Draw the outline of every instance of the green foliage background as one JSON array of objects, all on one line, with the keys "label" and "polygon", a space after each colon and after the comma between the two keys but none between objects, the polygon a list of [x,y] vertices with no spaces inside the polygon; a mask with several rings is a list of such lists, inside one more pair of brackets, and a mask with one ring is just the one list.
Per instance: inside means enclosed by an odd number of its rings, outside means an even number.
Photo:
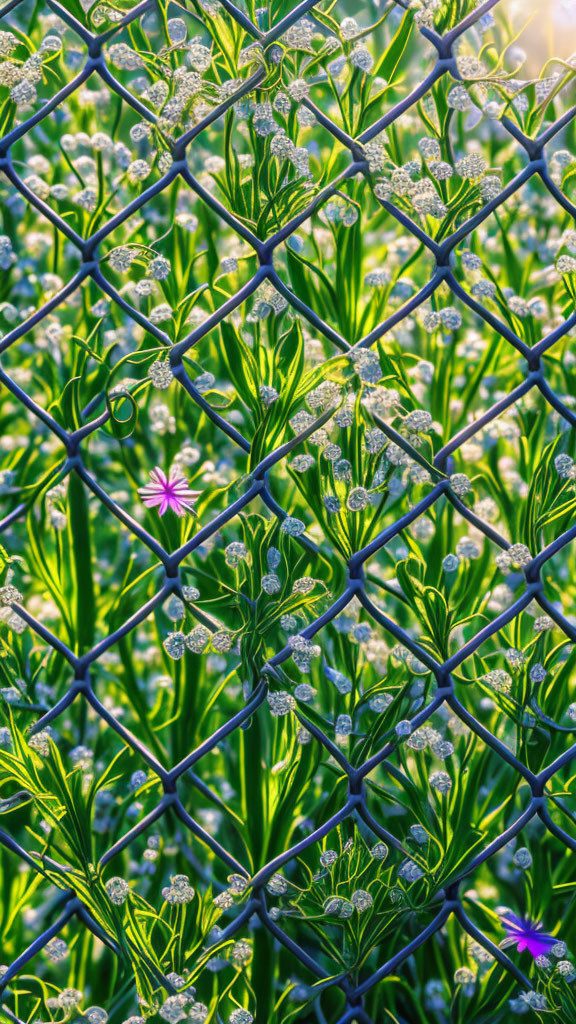
[{"label": "green foliage background", "polygon": [[[21,0],[0,11],[0,356],[0,940],[2,1020],[30,1024],[154,1022],[484,1024],[528,1018],[574,1024],[575,672],[574,626],[576,166],[572,16],[534,42],[523,6],[508,0],[480,5],[468,0],[269,2],[208,0],[94,3]],[[200,495],[191,514],[159,516],[139,495],[155,467],[178,471]],[[543,960],[501,944],[506,910],[541,926],[559,945]]]}]

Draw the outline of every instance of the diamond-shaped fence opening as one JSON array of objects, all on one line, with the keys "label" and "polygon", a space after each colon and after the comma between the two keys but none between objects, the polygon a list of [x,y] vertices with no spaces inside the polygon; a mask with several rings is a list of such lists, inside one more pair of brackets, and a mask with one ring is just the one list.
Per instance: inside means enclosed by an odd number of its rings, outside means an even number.
[{"label": "diamond-shaped fence opening", "polygon": [[[531,712],[554,731],[543,767],[533,771],[530,749],[519,744],[515,752],[502,737],[497,718],[478,719],[468,705],[466,685],[482,673],[486,693],[503,702],[501,710],[522,734],[518,707],[509,701],[510,668],[502,654],[502,637],[512,623],[521,631],[527,614],[536,607],[543,633],[552,624],[562,631],[566,643],[575,641],[576,629],[566,608],[560,612],[555,590],[548,590],[547,571],[555,556],[560,556],[576,535],[576,528],[570,524],[570,509],[558,499],[557,529],[547,547],[533,552],[516,543],[516,537],[501,535],[494,523],[494,482],[488,477],[482,483],[483,508],[472,510],[465,501],[466,483],[449,478],[459,467],[460,454],[484,436],[504,436],[509,410],[518,406],[527,417],[544,418],[552,411],[571,428],[576,422],[567,384],[553,358],[548,361],[576,323],[576,315],[568,308],[561,322],[544,321],[533,336],[526,326],[524,300],[520,294],[512,315],[507,308],[502,284],[489,261],[501,257],[487,252],[481,284],[482,260],[469,254],[466,264],[461,247],[475,237],[485,242],[488,221],[498,224],[503,207],[526,194],[562,210],[570,221],[574,220],[573,190],[560,157],[550,158],[551,148],[576,118],[576,109],[567,107],[558,119],[542,127],[522,120],[522,104],[508,111],[503,88],[497,93],[502,106],[490,115],[499,118],[499,131],[507,133],[511,150],[523,152],[523,168],[491,192],[487,186],[482,205],[456,219],[441,219],[443,229],[431,234],[429,210],[397,177],[396,188],[380,185],[363,201],[361,188],[371,191],[375,175],[381,172],[378,140],[419,117],[430,122],[428,98],[445,75],[452,78],[452,90],[460,90],[453,103],[453,115],[468,108],[466,88],[483,90],[482,72],[473,68],[469,75],[457,55],[461,39],[482,24],[491,25],[490,13],[500,0],[489,0],[481,5],[461,4],[460,19],[439,17],[440,32],[434,25],[433,14],[418,17],[421,38],[411,41],[433,56],[424,81],[414,81],[414,63],[409,64],[405,82],[395,103],[388,99],[384,71],[391,77],[408,41],[397,32],[397,49],[382,71],[382,95],[367,123],[350,134],[343,106],[339,117],[332,119],[320,105],[326,79],[320,76],[311,94],[291,82],[292,94],[301,100],[300,118],[322,137],[333,137],[336,156],[327,174],[297,179],[280,211],[271,202],[260,209],[234,208],[222,170],[227,161],[242,159],[232,155],[227,113],[234,108],[242,110],[256,90],[271,96],[281,73],[284,41],[288,38],[310,58],[306,43],[298,43],[298,31],[306,35],[309,25],[329,36],[334,23],[324,3],[306,0],[287,12],[288,4],[277,5],[281,15],[259,10],[256,24],[249,15],[250,3],[237,7],[228,0],[210,0],[179,12],[195,31],[204,19],[214,35],[220,32],[223,50],[244,33],[246,58],[240,79],[230,75],[200,118],[180,132],[170,132],[170,111],[157,112],[168,95],[153,84],[155,61],[161,60],[164,11],[149,0],[131,8],[98,6],[90,30],[79,6],[46,0],[46,14],[75,37],[70,59],[50,78],[46,101],[14,120],[6,115],[0,147],[0,168],[10,188],[6,207],[17,217],[23,200],[54,233],[53,246],[66,246],[77,262],[71,280],[53,280],[47,300],[37,308],[33,301],[24,319],[9,325],[1,341],[2,364],[0,379],[10,409],[22,406],[42,427],[44,470],[53,487],[73,479],[75,499],[86,503],[92,517],[104,516],[117,524],[119,551],[131,548],[142,574],[156,566],[153,589],[145,588],[146,600],[137,600],[128,616],[120,605],[110,605],[107,633],[96,636],[84,622],[81,642],[75,644],[66,607],[52,610],[29,603],[8,589],[4,592],[14,617],[13,628],[29,627],[46,672],[55,659],[67,665],[67,687],[57,692],[40,686],[34,702],[25,704],[35,717],[31,732],[41,748],[47,727],[79,702],[93,721],[100,718],[102,729],[114,732],[118,749],[128,748],[131,766],[148,769],[147,780],[140,800],[142,816],[133,824],[123,819],[110,843],[99,843],[99,866],[109,874],[116,855],[156,834],[167,814],[176,822],[194,870],[205,871],[207,856],[225,908],[227,873],[236,876],[237,892],[248,891],[233,922],[213,936],[213,952],[197,947],[197,962],[211,962],[253,923],[258,956],[258,937],[265,929],[292,962],[305,972],[314,1015],[305,1019],[366,1022],[385,1019],[383,1015],[372,1018],[365,1008],[367,996],[377,990],[384,993],[375,1008],[396,1005],[386,981],[400,972],[442,931],[453,927],[502,965],[503,976],[529,992],[534,984],[476,923],[462,884],[536,818],[557,839],[559,848],[576,849],[569,826],[573,816],[550,786],[556,778],[566,780],[562,774],[576,755],[569,729],[555,721],[553,696],[543,691],[532,699]],[[316,406],[315,415],[301,417],[289,442],[280,430],[270,450],[262,450],[257,418],[229,411],[230,402],[211,401],[213,382],[198,378],[199,369],[209,376],[209,351],[219,344],[213,332],[234,316],[258,317],[258,304],[276,301],[296,312],[315,334],[318,365],[342,355],[357,362],[395,328],[402,329],[415,319],[433,330],[440,315],[431,304],[440,293],[450,305],[451,321],[473,323],[480,335],[484,329],[498,337],[503,363],[500,397],[490,408],[475,404],[472,369],[469,378],[453,383],[454,390],[470,397],[454,407],[453,430],[436,455],[422,443],[417,424],[412,433],[397,426],[386,405],[372,404],[373,420],[398,465],[403,463],[424,474],[430,486],[422,498],[411,503],[399,495],[379,513],[365,533],[340,538],[338,552],[343,568],[338,588],[312,621],[298,630],[301,642],[311,641],[345,617],[351,606],[363,608],[379,635],[385,659],[391,656],[404,664],[408,679],[419,684],[417,701],[410,690],[403,691],[392,704],[375,691],[370,698],[385,715],[382,726],[370,744],[348,746],[340,742],[352,726],[343,719],[335,739],[330,736],[331,697],[322,694],[319,714],[308,714],[308,694],[290,708],[294,709],[295,730],[302,729],[315,759],[329,758],[331,794],[314,823],[303,822],[291,842],[278,841],[278,850],[263,863],[258,851],[244,849],[239,839],[232,851],[220,842],[219,815],[233,822],[241,810],[218,791],[222,780],[211,776],[211,757],[220,744],[230,743],[232,773],[244,736],[254,729],[266,710],[266,699],[280,713],[286,666],[295,649],[282,641],[262,666],[260,682],[252,691],[223,696],[205,716],[195,707],[190,735],[183,731],[172,762],[151,706],[141,705],[138,729],[124,726],[121,704],[103,698],[101,680],[124,671],[126,645],[149,646],[148,626],[171,599],[179,602],[186,586],[194,586],[201,571],[200,554],[222,528],[245,512],[260,510],[284,523],[289,512],[279,502],[276,473],[285,460],[307,459],[317,436],[334,415],[334,406]],[[436,716],[451,716],[472,743],[482,745],[487,757],[501,760],[508,786],[520,787],[524,793],[523,810],[485,845],[471,841],[469,856],[453,868],[437,894],[434,912],[422,927],[412,929],[408,940],[378,946],[378,967],[358,973],[344,961],[332,965],[332,976],[309,950],[306,926],[296,927],[289,915],[284,927],[273,901],[285,892],[281,872],[286,865],[311,864],[309,853],[347,821],[357,821],[376,847],[391,847],[399,865],[408,857],[403,876],[412,881],[421,876],[417,855],[395,831],[394,794],[406,796],[410,782],[403,749],[404,738],[433,733]],[[92,386],[70,405],[44,406],[41,374],[32,384],[19,370],[19,352],[56,350],[67,374],[75,373],[67,337],[51,336],[52,314],[65,325],[68,310],[83,302],[96,307],[98,315],[109,318],[108,329],[113,335],[127,319],[160,355],[168,348],[167,374],[181,385],[182,412],[194,445],[204,415],[222,432],[223,442],[249,462],[249,472],[219,505],[212,505],[197,532],[179,538],[169,530],[154,536],[130,510],[129,500],[108,462],[110,451],[122,448],[121,417],[115,411],[122,403],[135,404],[130,389],[145,386],[137,361],[130,362],[130,352],[121,350],[116,391],[102,392],[102,377],[95,374]],[[331,305],[330,282],[318,281],[319,306],[311,302],[309,278],[305,293],[298,294],[298,274],[291,274],[299,248],[299,233],[324,211],[343,208],[364,219],[361,232],[390,232],[400,225],[407,254],[418,252],[425,283],[411,288],[392,279],[384,267],[377,283],[390,288],[382,300],[368,296],[364,316],[343,330]],[[469,525],[471,537],[462,546],[461,557],[469,560],[468,587],[494,591],[488,569],[476,563],[484,539],[513,572],[507,594],[495,596],[456,634],[458,642],[443,651],[430,633],[430,621],[421,622],[403,606],[393,561],[402,557],[403,537],[411,528],[425,532],[428,515],[459,516]],[[142,289],[124,288],[119,250],[133,258],[130,247],[134,229],[152,225],[149,237],[173,230],[156,202],[172,195],[172,213],[182,231],[194,229],[199,216],[224,230],[234,270],[241,262],[241,279],[236,290],[224,278],[219,294],[208,301],[201,288],[195,288],[190,277],[182,294],[173,295],[170,301],[181,313],[177,324],[165,329],[166,311]],[[160,156],[151,176],[141,160],[128,166],[120,145],[116,147],[117,168],[108,169],[108,144],[104,137],[95,180],[81,181],[81,195],[72,203],[64,185],[44,190],[40,173],[31,176],[22,170],[31,149],[41,154],[43,137],[52,134],[58,137],[63,169],[69,166],[71,146],[63,103],[102,103],[102,133],[121,121],[134,140],[154,137]],[[154,950],[141,950],[130,928],[120,943],[97,899],[91,900],[88,885],[71,870],[69,890],[45,914],[37,914],[37,938],[4,970],[0,986],[5,996],[21,987],[20,977],[34,971],[34,959],[48,948],[48,960],[58,961],[57,939],[66,928],[76,933],[75,948],[82,946],[77,930],[88,929],[107,947],[110,957],[140,959],[153,989],[164,990],[164,999],[178,991],[179,981],[159,968]],[[0,830],[0,841],[7,851],[39,874],[41,884],[54,881],[65,891],[66,871],[59,861],[57,845],[41,857],[26,850],[6,829]],[[16,0],[2,9],[3,30],[22,40],[29,12],[24,0]],[[6,533],[18,530],[35,501],[33,478],[27,482],[28,498],[11,509],[0,525]],[[187,89],[198,88],[198,70],[209,51],[203,41],[191,59],[191,69],[181,75]],[[159,50],[137,58],[135,50],[142,41],[140,23],[148,17],[155,20],[150,38],[155,39]],[[427,12],[428,5],[400,4],[389,4],[399,24],[407,26],[415,13]],[[189,597],[190,610],[199,627],[214,627],[211,618]],[[447,772],[435,772],[438,801],[453,782]],[[279,762],[288,753],[278,739],[275,751],[261,749],[260,759],[273,757]],[[128,205],[119,204],[119,183],[127,177],[132,190]],[[357,37],[357,67],[363,68],[362,34],[356,24],[348,38]],[[209,158],[217,187],[207,188],[201,165]],[[158,684],[157,707],[168,708],[170,696]],[[337,666],[327,667],[338,685],[347,685]],[[299,537],[303,550],[316,550],[315,538]],[[125,70],[140,72],[142,77],[123,85]],[[219,134],[214,153],[209,154],[209,130]],[[204,1019],[202,1008],[187,1008],[191,1020]],[[155,256],[158,280],[164,276],[162,254]],[[10,1020],[18,1020],[17,1010],[4,1006],[3,1014]],[[514,505],[515,496],[503,491],[498,500]],[[27,80],[15,75],[13,88],[25,89]],[[190,251],[178,236],[182,260],[189,258]],[[181,18],[171,45],[180,45]],[[242,193],[242,203],[255,204],[255,196]],[[5,803],[7,811],[19,802],[12,794]],[[518,499],[519,504],[539,499],[531,493]],[[571,82],[571,66],[564,64],[562,74]],[[295,149],[288,132],[283,134],[284,145]],[[180,685],[189,685],[192,700],[194,680],[186,682],[183,672]],[[50,273],[50,249],[46,252],[45,274]],[[38,844],[38,822],[29,823]],[[485,373],[498,373],[497,367],[486,364]],[[105,773],[106,765],[94,766],[96,775]],[[96,1011],[88,1019],[98,1024],[101,1018]],[[536,180],[540,184],[536,193],[527,191]],[[446,548],[438,557],[455,559]],[[25,803],[28,796],[24,782],[20,797]],[[317,925],[312,949],[319,949]],[[58,515],[56,497],[49,514]],[[126,456],[128,471],[132,472],[128,445]],[[154,460],[154,441],[151,433],[150,456]],[[230,349],[229,362],[241,357]],[[332,911],[342,913],[342,900]],[[234,1021],[253,1019],[236,1014]],[[5,39],[8,55],[14,47]],[[96,879],[97,867],[88,865]],[[266,1020],[257,1009],[257,1021]],[[297,483],[298,467],[291,472]],[[442,183],[442,168],[435,173]],[[99,430],[107,430],[104,443]],[[310,919],[317,922],[311,906]]]}]

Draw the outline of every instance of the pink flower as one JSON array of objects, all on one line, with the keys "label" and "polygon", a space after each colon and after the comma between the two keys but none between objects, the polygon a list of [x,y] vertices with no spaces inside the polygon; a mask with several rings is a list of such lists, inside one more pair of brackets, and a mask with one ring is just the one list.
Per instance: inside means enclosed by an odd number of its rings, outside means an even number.
[{"label": "pink flower", "polygon": [[519,953],[527,949],[534,958],[547,953],[557,941],[555,938],[543,932],[541,923],[533,922],[526,918],[521,918],[510,912],[501,915],[502,924],[507,933],[506,938],[500,942],[500,947],[504,949],[515,944]]},{"label": "pink flower", "polygon": [[160,506],[159,512],[162,517],[169,508],[179,516],[183,516],[186,511],[192,511],[192,505],[201,492],[191,490],[186,479],[181,474],[178,468],[172,467],[167,476],[159,466],[150,472],[150,482],[145,487],[140,488],[138,492],[144,504],[149,508]]}]

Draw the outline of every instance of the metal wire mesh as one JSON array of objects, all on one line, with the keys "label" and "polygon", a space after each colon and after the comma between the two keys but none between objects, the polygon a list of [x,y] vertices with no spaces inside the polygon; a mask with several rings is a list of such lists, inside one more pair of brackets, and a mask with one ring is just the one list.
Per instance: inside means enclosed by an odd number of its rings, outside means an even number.
[{"label": "metal wire mesh", "polygon": [[[198,342],[255,292],[260,283],[268,280],[311,325],[344,352],[352,347],[287,287],[274,266],[274,253],[347,178],[368,172],[363,146],[412,108],[444,74],[460,80],[453,49],[461,35],[502,0],[487,0],[444,36],[429,28],[420,29],[438,55],[433,69],[419,85],[354,140],[309,100],[304,100],[322,126],[349,149],[350,165],[297,215],[265,242],[259,239],[195,179],[185,158],[195,139],[267,76],[264,65],[199,123],[174,142],[170,170],[91,237],[84,239],[21,180],[12,162],[11,147],[92,76],[97,76],[147,121],[156,121],[151,111],[118,82],[106,64],[103,46],[119,31],[154,7],[154,0],[144,0],[109,31],[94,36],[56,0],[44,1],[79,37],[89,54],[81,72],[46,104],[0,140],[0,169],[22,196],[75,246],[82,261],[80,269],[57,294],[0,342],[0,355],[59,307],[88,277],[129,316],[167,348],[174,376],[191,399],[235,443],[248,452],[251,444],[209,405],[190,379],[182,357]],[[311,639],[356,597],[373,619],[431,670],[437,685],[433,700],[411,720],[416,729],[444,704],[527,782],[531,792],[530,804],[504,832],[476,855],[444,891],[442,905],[430,925],[356,987],[345,973],[324,983],[341,987],[347,1006],[338,1023],[373,1024],[363,1008],[363,997],[444,926],[451,916],[527,990],[532,987],[526,975],[468,918],[459,895],[461,881],[506,845],[536,816],[566,846],[576,851],[576,841],[550,818],[544,787],[559,770],[576,758],[576,744],[536,775],[466,709],[455,694],[452,671],[533,601],[575,642],[576,629],[545,596],[540,572],[545,564],[576,537],[576,524],[537,554],[524,570],[525,587],[515,602],[442,664],[436,660],[405,631],[376,607],[364,589],[364,564],[444,495],[460,514],[504,551],[511,544],[456,497],[446,480],[453,452],[533,388],[573,427],[576,416],[546,382],[541,357],[576,324],[576,312],[532,348],[476,301],[459,285],[449,262],[456,245],[531,178],[537,175],[557,202],[575,219],[576,209],[551,179],[544,148],[576,115],[575,106],[533,140],[505,116],[501,123],[526,153],[526,166],[501,192],[439,244],[390,202],[379,203],[426,247],[436,261],[431,279],[415,296],[359,342],[356,348],[371,346],[430,297],[442,282],[526,360],[526,380],[451,439],[435,457],[436,482],[426,497],[349,559],[347,585],[330,607],[300,633]],[[110,848],[100,861],[103,866],[171,808],[189,831],[208,845],[226,865],[248,878],[248,873],[186,810],[178,793],[178,781],[227,736],[244,725],[266,699],[266,680],[292,654],[289,646],[277,652],[264,667],[261,684],[231,719],[169,770],[97,698],[90,681],[90,669],[118,641],[139,626],[155,607],[180,588],[179,568],[184,559],[258,497],[281,519],[286,515],[270,493],[266,474],[333,414],[327,412],[303,432],[265,457],[253,471],[249,489],[175,552],[168,552],[112,499],[84,467],[83,443],[109,419],[109,411],[91,420],[92,402],[85,411],[86,424],[72,433],[65,430],[0,368],[0,383],[58,438],[68,453],[63,473],[76,475],[137,540],[148,547],[165,568],[163,586],[136,614],[84,656],[78,656],[18,602],[12,608],[45,643],[66,657],[74,677],[65,695],[34,724],[35,733],[60,716],[76,698],[84,699],[158,777],[164,792],[157,807]],[[130,306],[101,273],[97,247],[120,225],[179,178],[255,251],[260,266],[251,280],[183,340],[171,346],[169,337],[140,312]],[[314,832],[264,866],[250,881],[251,894],[243,910],[221,934],[224,941],[255,916],[293,956],[322,980],[324,969],[280,928],[266,910],[265,884],[274,873],[348,817],[356,814],[377,837],[402,850],[397,838],[374,819],[366,804],[363,782],[374,768],[385,763],[397,744],[392,740],[357,769],[321,729],[307,721],[306,726],[348,777],[348,796],[342,807]],[[74,917],[114,948],[80,899],[71,892],[61,915],[11,965],[0,981],[2,994],[25,965]],[[267,60],[273,60],[273,43],[320,1],[304,0],[268,32],[262,33],[230,0],[218,2],[261,46]],[[0,829],[0,842],[35,870],[38,865],[8,833]],[[388,437],[420,462],[419,452],[387,423],[376,420]],[[0,532],[7,530],[26,510],[21,504],[0,523]],[[23,0],[13,0],[0,11],[0,20],[10,18]],[[159,975],[158,982],[170,993],[176,991],[169,980]]]}]

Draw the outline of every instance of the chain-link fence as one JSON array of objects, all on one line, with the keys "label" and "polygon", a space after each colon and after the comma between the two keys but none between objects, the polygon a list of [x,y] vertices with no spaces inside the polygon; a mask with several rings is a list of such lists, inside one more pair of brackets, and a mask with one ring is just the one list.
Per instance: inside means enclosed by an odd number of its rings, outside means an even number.
[{"label": "chain-link fence", "polygon": [[[339,985],[346,999],[346,1009],[338,1023],[371,1021],[362,1007],[364,994],[393,972],[454,915],[464,930],[506,968],[522,987],[532,988],[528,979],[510,958],[478,929],[466,914],[459,895],[462,879],[502,849],[536,816],[567,847],[575,851],[576,842],[551,819],[544,788],[557,772],[576,757],[575,745],[539,774],[534,774],[495,736],[468,712],[455,694],[452,671],[535,600],[572,641],[576,640],[576,629],[544,595],[541,572],[545,564],[576,536],[575,525],[536,555],[524,569],[525,587],[515,602],[442,664],[437,661],[404,630],[375,606],[365,589],[363,565],[443,496],[470,523],[504,551],[511,544],[460,501],[448,484],[452,453],[533,388],[572,426],[576,426],[576,416],[546,382],[541,357],[576,324],[576,313],[531,348],[463,289],[453,273],[451,258],[456,246],[533,176],[538,176],[557,202],[574,218],[576,209],[554,183],[547,168],[545,147],[576,115],[575,107],[535,138],[526,137],[507,116],[500,122],[526,153],[526,166],[497,196],[438,244],[391,202],[382,199],[381,206],[428,249],[435,261],[433,275],[422,289],[354,347],[369,347],[415,310],[443,283],[526,360],[525,381],[453,438],[436,454],[436,479],[427,496],[350,558],[348,584],[328,609],[300,634],[309,640],[356,598],[373,619],[426,666],[438,684],[432,701],[411,720],[415,729],[444,705],[521,776],[531,789],[530,803],[518,818],[467,864],[464,874],[450,883],[434,920],[415,938],[355,988],[345,973],[318,986]],[[260,266],[251,280],[183,340],[169,347],[172,373],[189,397],[234,443],[249,452],[249,442],[208,403],[189,377],[183,358],[193,346],[268,281],[311,326],[345,353],[352,347],[286,286],[274,265],[274,253],[346,179],[368,173],[364,146],[411,109],[444,74],[460,79],[453,48],[464,32],[495,7],[499,0],[487,0],[443,36],[424,26],[421,31],[438,55],[427,78],[354,140],[308,99],[303,101],[323,127],[350,151],[349,167],[314,197],[309,206],[263,242],[201,185],[191,172],[186,157],[198,136],[265,79],[276,58],[275,44],[302,16],[313,13],[317,0],[304,0],[268,32],[263,33],[229,0],[218,2],[261,47],[265,63],[223,102],[173,144],[171,167],[162,177],[90,238],[84,239],[20,178],[11,158],[12,146],[94,75],[152,124],[156,117],[116,79],[107,66],[103,47],[113,36],[155,6],[153,0],[139,4],[110,30],[94,36],[56,0],[46,0],[46,6],[77,34],[87,53],[85,65],[76,77],[39,110],[0,139],[0,169],[18,192],[76,247],[82,262],[79,271],[52,299],[0,341],[1,354],[59,307],[88,278],[161,344],[171,345],[167,335],[126,301],[101,273],[97,248],[121,224],[179,178],[255,251]],[[33,733],[53,722],[77,699],[86,701],[159,778],[165,794],[156,807],[101,858],[105,865],[171,807],[187,829],[207,845],[228,867],[248,878],[246,870],[184,809],[177,783],[231,732],[243,727],[267,697],[267,680],[292,653],[290,646],[278,651],[265,666],[260,685],[231,719],[178,764],[168,769],[100,702],[90,683],[90,670],[102,656],[140,624],[168,595],[180,593],[179,567],[185,558],[259,497],[280,519],[286,516],[269,491],[267,472],[332,416],[331,409],[300,434],[265,457],[253,471],[247,491],[174,552],[168,552],[118,505],[88,472],[83,461],[83,443],[109,419],[109,411],[91,420],[92,404],[85,409],[85,425],[69,433],[0,368],[0,383],[58,438],[68,452],[64,474],[75,474],[140,543],[147,546],[164,567],[164,582],[156,595],[125,623],[80,657],[16,601],[11,607],[38,636],[67,660],[74,678],[64,696],[34,724]],[[352,766],[341,749],[318,727],[307,721],[306,726],[348,777],[348,796],[342,807],[314,832],[270,862],[251,878],[249,901],[221,935],[221,941],[233,935],[253,916],[309,970],[324,980],[325,970],[282,930],[267,910],[265,886],[273,874],[351,815],[360,818],[376,837],[401,850],[403,845],[368,811],[363,784],[370,772],[387,761],[398,741],[389,742],[359,768]],[[32,958],[75,916],[112,948],[116,947],[72,892],[61,914],[9,967],[0,982],[3,993]],[[389,439],[421,462],[420,452],[386,422],[376,420]],[[36,861],[2,829],[0,843],[36,870]],[[20,0],[11,0],[0,13],[6,28],[17,18]],[[27,509],[21,504],[2,521],[0,531],[6,531]],[[168,979],[158,977],[167,992],[176,991]]]}]

